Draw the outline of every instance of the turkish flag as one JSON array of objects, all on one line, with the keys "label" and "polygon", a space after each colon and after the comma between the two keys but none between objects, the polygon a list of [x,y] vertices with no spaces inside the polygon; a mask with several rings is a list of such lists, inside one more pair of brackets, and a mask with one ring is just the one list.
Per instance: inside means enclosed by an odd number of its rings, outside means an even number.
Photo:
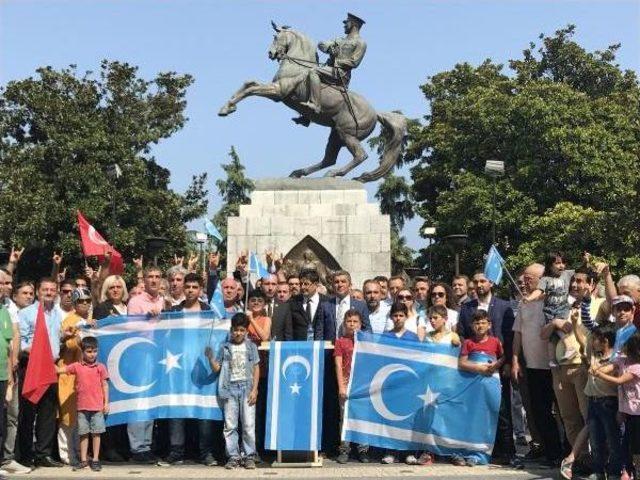
[{"label": "turkish flag", "polygon": [[22,392],[22,396],[34,404],[38,403],[50,385],[57,383],[58,379],[55,367],[42,303],[39,303],[36,319],[35,330],[25,376]]},{"label": "turkish flag", "polygon": [[110,269],[109,267],[110,274],[118,275],[123,273],[124,269],[123,259],[121,254],[105,241],[101,234],[97,232],[93,226],[84,218],[80,211],[77,212],[79,229],[81,240],[81,245],[85,256],[93,256],[104,257],[105,253],[111,252]]}]

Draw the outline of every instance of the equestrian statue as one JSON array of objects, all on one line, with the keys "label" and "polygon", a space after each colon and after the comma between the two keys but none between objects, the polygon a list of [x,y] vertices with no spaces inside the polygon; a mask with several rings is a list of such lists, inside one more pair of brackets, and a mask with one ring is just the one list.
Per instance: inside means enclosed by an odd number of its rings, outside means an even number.
[{"label": "equestrian statue", "polygon": [[384,145],[378,168],[354,178],[362,182],[368,182],[380,179],[394,166],[402,152],[407,129],[407,120],[403,115],[393,112],[376,112],[363,96],[348,89],[352,70],[358,67],[366,52],[366,44],[360,35],[360,30],[365,21],[350,13],[343,23],[346,36],[329,41],[319,43],[317,48],[330,56],[326,64],[320,66],[315,43],[304,34],[286,26],[279,26],[272,22],[272,26],[276,33],[268,52],[269,59],[278,61],[280,65],[272,83],[263,84],[256,81],[247,81],[242,86],[218,112],[221,117],[235,112],[237,103],[249,96],[259,96],[282,102],[301,115],[293,121],[307,127],[311,122],[331,128],[323,159],[319,163],[291,172],[290,177],[303,177],[336,164],[340,149],[345,146],[353,156],[352,160],[343,167],[327,171],[325,177],[344,176],[368,158],[360,142],[370,135],[379,121],[382,126]]}]

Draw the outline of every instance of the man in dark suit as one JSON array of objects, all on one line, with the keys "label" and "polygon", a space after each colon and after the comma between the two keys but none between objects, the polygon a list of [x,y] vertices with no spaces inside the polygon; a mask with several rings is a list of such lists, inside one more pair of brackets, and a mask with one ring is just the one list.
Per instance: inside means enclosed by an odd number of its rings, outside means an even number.
[{"label": "man in dark suit", "polygon": [[344,315],[349,309],[355,309],[362,315],[362,330],[371,332],[368,309],[365,302],[350,296],[351,284],[351,278],[348,272],[342,270],[334,273],[333,280],[333,285],[336,296],[329,299],[321,303],[321,321],[316,322],[314,329],[314,338],[317,340],[328,340],[333,341],[339,336]]},{"label": "man in dark suit", "polygon": [[496,297],[492,293],[493,284],[482,272],[478,272],[472,277],[476,286],[477,298],[469,301],[461,306],[458,322],[458,332],[462,338],[473,338],[472,321],[473,315],[477,310],[482,309],[488,312],[492,327],[492,335],[496,336],[503,344],[505,360],[509,363],[503,366],[501,374],[501,401],[495,442],[491,462],[509,465],[519,469],[523,467],[522,463],[517,459],[513,434],[511,411],[511,390],[510,375],[513,341],[513,325],[515,317],[510,302]]},{"label": "man in dark suit", "polygon": [[[333,290],[336,296],[328,299],[319,305],[320,315],[314,326],[314,340],[334,341],[339,336],[344,315],[349,309],[355,309],[361,314],[362,322],[362,330],[371,332],[368,309],[366,303],[350,296],[351,284],[351,278],[349,273],[341,270],[334,273],[333,278]],[[336,372],[333,357],[333,350],[325,349],[325,356],[324,394],[323,399],[323,428],[322,449],[328,455],[334,454],[339,444],[339,423],[335,420],[339,418],[339,409]]]},{"label": "man in dark suit", "polygon": [[279,302],[276,296],[277,287],[278,283],[276,275],[270,274],[269,276],[262,278],[261,288],[266,297],[266,302],[265,307],[267,314],[271,319],[272,324],[271,329],[271,339],[278,341],[287,341],[292,339],[292,313],[290,304],[287,302],[283,303]]},{"label": "man in dark suit", "polygon": [[327,301],[328,297],[317,292],[319,281],[319,276],[316,270],[303,270],[298,277],[300,282],[301,293],[292,297],[290,301],[292,313],[292,330],[293,340],[299,341],[314,340],[314,327],[321,317],[322,313],[321,304]]}]

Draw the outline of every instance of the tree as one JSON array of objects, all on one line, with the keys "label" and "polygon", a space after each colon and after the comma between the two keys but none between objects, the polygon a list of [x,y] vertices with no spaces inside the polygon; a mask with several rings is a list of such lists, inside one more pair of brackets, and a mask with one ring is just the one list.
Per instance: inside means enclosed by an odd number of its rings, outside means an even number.
[{"label": "tree", "polygon": [[[188,119],[184,116],[186,88],[192,83],[192,77],[171,72],[158,74],[153,80],[139,79],[136,66],[104,60],[96,77],[91,71],[79,76],[75,66],[58,71],[48,67],[38,68],[35,77],[9,82],[0,92],[0,189],[2,196],[0,215],[0,236],[7,244],[26,245],[29,249],[26,261],[32,275],[48,270],[52,250],[65,251],[65,262],[77,270],[83,266],[76,223],[76,210],[80,209],[98,230],[127,257],[142,253],[147,236],[161,236],[168,239],[167,255],[184,249],[186,237],[184,223],[200,216],[206,211],[206,173],[196,176],[184,196],[169,189],[170,172],[159,165],[151,154],[152,145],[178,131]],[[106,172],[114,163],[120,167],[123,175],[116,181],[110,180]]]},{"label": "tree", "polygon": [[227,228],[227,218],[231,216],[238,216],[240,205],[250,203],[250,194],[254,189],[254,182],[245,176],[245,168],[242,164],[234,146],[232,146],[228,155],[231,160],[229,163],[220,165],[226,174],[226,179],[217,179],[216,185],[223,202],[222,207],[214,214],[213,222],[218,228],[225,240],[223,247],[226,246]]},{"label": "tree", "polygon": [[412,198],[410,186],[403,176],[395,176],[392,170],[383,178],[374,197],[380,202],[380,210],[382,214],[386,214],[390,216],[391,233],[390,243],[391,247],[391,258],[392,274],[399,274],[404,269],[412,265],[414,251],[406,245],[406,239],[400,234],[403,228],[406,220],[414,217],[412,202]]},{"label": "tree", "polygon": [[[411,131],[405,162],[418,162],[412,167],[413,193],[418,204],[416,212],[430,225],[437,225],[439,237],[461,232],[469,235],[469,244],[461,259],[463,270],[469,272],[479,267],[491,241],[492,180],[483,173],[485,160],[497,159],[505,162],[505,176],[497,181],[497,220],[498,246],[515,268],[540,259],[549,249],[565,248],[578,260],[583,249],[604,257],[625,271],[639,267],[640,261],[637,251],[640,214],[636,208],[640,179],[637,173],[640,162],[640,89],[634,72],[621,70],[615,62],[615,54],[620,45],[612,45],[603,51],[587,52],[572,39],[576,28],[569,26],[550,37],[541,36],[540,48],[532,42],[521,58],[508,62],[513,75],[503,73],[503,67],[488,60],[476,67],[463,63],[432,77],[421,88],[431,107],[423,127]],[[433,255],[443,253],[443,245],[433,246]]]}]

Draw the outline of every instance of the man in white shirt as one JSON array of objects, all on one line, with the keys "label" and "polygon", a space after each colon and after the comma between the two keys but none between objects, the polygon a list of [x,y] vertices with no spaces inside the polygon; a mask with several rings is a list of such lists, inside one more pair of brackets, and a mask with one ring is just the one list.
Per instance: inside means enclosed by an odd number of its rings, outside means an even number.
[{"label": "man in white shirt", "polygon": [[389,313],[390,307],[387,303],[382,301],[382,290],[379,283],[372,279],[370,280],[366,280],[363,285],[364,298],[369,312],[369,319],[373,333],[380,334],[384,332]]}]

